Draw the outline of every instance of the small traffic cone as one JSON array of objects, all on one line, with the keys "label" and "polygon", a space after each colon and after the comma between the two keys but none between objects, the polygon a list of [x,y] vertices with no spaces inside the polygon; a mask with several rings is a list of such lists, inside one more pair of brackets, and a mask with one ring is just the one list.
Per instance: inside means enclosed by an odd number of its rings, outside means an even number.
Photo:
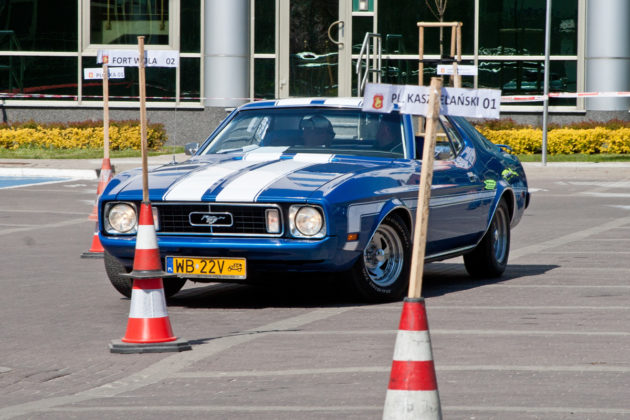
[{"label": "small traffic cone", "polygon": [[152,210],[150,203],[142,202],[140,211],[133,270],[128,276],[134,278],[131,299],[131,304],[127,328],[125,335],[121,340],[113,340],[110,344],[110,352],[115,353],[140,353],[173,352],[191,350],[191,346],[187,341],[177,338],[173,334],[167,311],[162,278],[169,275],[162,270],[153,219]]},{"label": "small traffic cone", "polygon": [[414,299],[405,298],[398,334],[396,340],[390,380],[387,392],[383,416],[383,420],[416,419],[441,419],[442,415],[438,391],[425,306],[423,298]]},{"label": "small traffic cone", "polygon": [[98,199],[111,179],[112,179],[113,173],[111,166],[110,159],[105,157],[102,162],[97,188],[96,199],[91,213],[88,218],[89,220],[98,221],[98,211],[97,207]]},{"label": "small traffic cone", "polygon": [[100,241],[99,236],[99,228],[98,221],[95,225],[95,229],[90,249],[87,251],[81,254],[81,258],[104,258],[104,249]]}]

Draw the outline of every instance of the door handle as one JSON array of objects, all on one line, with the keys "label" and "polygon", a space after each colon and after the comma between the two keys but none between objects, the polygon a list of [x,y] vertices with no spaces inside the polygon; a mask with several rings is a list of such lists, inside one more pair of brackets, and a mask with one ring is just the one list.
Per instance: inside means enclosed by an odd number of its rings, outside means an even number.
[{"label": "door handle", "polygon": [[340,27],[340,31],[342,29],[344,25],[344,21],[340,20],[334,22],[329,26],[328,31],[328,37],[330,41],[339,46],[343,47],[344,43],[341,41],[336,40],[332,38],[332,36],[331,31],[334,26],[338,25]]}]

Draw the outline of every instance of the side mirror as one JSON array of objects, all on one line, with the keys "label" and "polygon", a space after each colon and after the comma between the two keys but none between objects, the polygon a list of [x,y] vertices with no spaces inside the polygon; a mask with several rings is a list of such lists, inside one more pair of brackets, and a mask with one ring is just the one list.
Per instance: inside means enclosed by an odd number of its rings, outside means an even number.
[{"label": "side mirror", "polygon": [[194,155],[197,151],[199,147],[199,143],[193,142],[185,144],[185,154],[188,155]]},{"label": "side mirror", "polygon": [[500,144],[495,145],[497,146],[503,150],[503,151],[508,153],[510,154],[514,154],[513,151],[512,147],[511,147],[508,145]]}]

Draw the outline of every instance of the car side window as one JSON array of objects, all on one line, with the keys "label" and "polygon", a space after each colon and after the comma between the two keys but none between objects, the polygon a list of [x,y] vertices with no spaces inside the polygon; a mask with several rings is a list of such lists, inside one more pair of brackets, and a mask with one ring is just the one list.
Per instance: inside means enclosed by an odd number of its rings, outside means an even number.
[{"label": "car side window", "polygon": [[[461,139],[459,141],[458,148],[455,147],[451,140],[451,135],[446,128],[442,121],[440,117],[440,122],[436,128],[436,141],[434,155],[435,160],[453,160],[457,154],[461,150],[462,146]],[[424,133],[417,135],[416,133],[416,159],[420,159],[422,158],[424,143]],[[417,132],[417,123],[418,118],[414,117],[412,119],[414,123],[414,132]],[[453,128],[450,125],[447,127]]]},{"label": "car side window", "polygon": [[456,156],[460,153],[464,146],[464,142],[459,132],[453,126],[449,120],[442,116],[441,121],[443,128],[451,142],[455,156]]}]

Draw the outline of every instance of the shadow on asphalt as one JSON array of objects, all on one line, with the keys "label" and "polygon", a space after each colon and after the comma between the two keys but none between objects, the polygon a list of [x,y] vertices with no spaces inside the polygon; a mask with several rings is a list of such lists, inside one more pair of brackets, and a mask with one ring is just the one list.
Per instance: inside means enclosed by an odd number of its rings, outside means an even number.
[{"label": "shadow on asphalt", "polygon": [[[267,276],[265,281],[255,284],[217,283],[208,284],[197,283],[184,289],[169,299],[167,305],[191,308],[219,308],[260,309],[270,307],[334,307],[371,305],[375,303],[362,301],[353,291],[346,279],[327,274],[285,274]],[[423,296],[428,298],[489,285],[504,283],[516,279],[541,275],[560,266],[554,265],[509,265],[503,276],[496,279],[473,279],[467,274],[463,263],[433,263],[425,265]]]},{"label": "shadow on asphalt", "polygon": [[535,276],[542,275],[552,270],[561,267],[558,265],[538,265],[534,264],[528,265],[509,264],[506,270],[502,276],[498,278],[476,279],[469,276],[466,271],[463,263],[459,264],[453,263],[436,263],[425,265],[423,285],[423,297],[428,298],[489,285],[505,283],[517,279],[522,279],[531,276]]}]

